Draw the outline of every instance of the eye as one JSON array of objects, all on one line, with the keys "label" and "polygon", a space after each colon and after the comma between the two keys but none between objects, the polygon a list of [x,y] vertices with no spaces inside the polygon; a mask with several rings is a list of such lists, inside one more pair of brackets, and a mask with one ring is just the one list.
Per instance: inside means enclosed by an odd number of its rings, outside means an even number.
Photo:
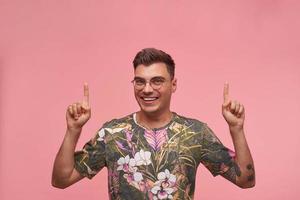
[{"label": "eye", "polygon": [[137,80],[134,80],[136,85],[144,85],[145,84],[145,80],[139,79],[135,79]]},{"label": "eye", "polygon": [[160,78],[155,78],[151,80],[152,83],[156,85],[161,85],[164,81],[164,79]]}]

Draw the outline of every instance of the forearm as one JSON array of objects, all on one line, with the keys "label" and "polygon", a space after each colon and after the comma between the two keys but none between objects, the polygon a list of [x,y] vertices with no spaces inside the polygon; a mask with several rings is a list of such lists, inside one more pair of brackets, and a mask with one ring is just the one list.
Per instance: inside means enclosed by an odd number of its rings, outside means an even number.
[{"label": "forearm", "polygon": [[74,153],[78,139],[80,135],[81,131],[81,129],[67,129],[63,142],[56,156],[53,168],[52,177],[52,182],[62,182],[70,177],[72,172],[74,168]]},{"label": "forearm", "polygon": [[237,168],[236,171],[238,171],[236,178],[236,182],[239,186],[244,188],[253,187],[255,184],[255,176],[254,165],[252,157],[245,136],[243,128],[238,127],[229,127],[232,138],[234,146],[235,152],[235,163],[237,164]]}]

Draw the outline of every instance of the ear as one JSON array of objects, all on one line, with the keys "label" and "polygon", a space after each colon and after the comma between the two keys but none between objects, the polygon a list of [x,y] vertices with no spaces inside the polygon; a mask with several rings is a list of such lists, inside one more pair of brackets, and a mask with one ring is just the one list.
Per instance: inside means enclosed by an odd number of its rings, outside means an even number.
[{"label": "ear", "polygon": [[172,93],[174,93],[176,91],[177,87],[177,78],[174,78],[172,81]]}]

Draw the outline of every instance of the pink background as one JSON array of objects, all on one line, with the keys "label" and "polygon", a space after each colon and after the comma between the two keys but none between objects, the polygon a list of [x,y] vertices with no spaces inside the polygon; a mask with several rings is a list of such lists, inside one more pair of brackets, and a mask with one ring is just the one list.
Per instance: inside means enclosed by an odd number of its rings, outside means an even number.
[{"label": "pink background", "polygon": [[299,154],[300,138],[299,134],[300,96],[300,39],[300,1],[263,0],[241,1],[181,1],[177,0],[151,1],[85,1],[73,0],[33,1],[0,0],[0,87],[1,91],[0,106],[0,200],[33,199],[56,200],[73,199],[107,199],[107,170],[103,170],[91,181],[86,179],[64,190],[51,187],[51,176],[53,161],[66,131],[65,112],[68,105],[83,98],[83,82],[88,81],[90,88],[90,98],[92,109],[92,117],[83,130],[77,149],[81,148],[85,143],[105,121],[123,116],[139,109],[133,95],[133,89],[130,82],[133,76],[132,60],[138,50],[147,47],[155,47],[164,50],[172,55],[176,63],[176,75],[178,79],[178,91],[173,95],[172,110],[180,114],[195,118],[205,122],[211,127],[226,146],[233,148],[227,125],[221,114],[221,110],[223,83],[227,80],[230,84],[230,96],[242,102],[246,108],[246,135],[255,163],[257,180],[255,188],[244,190],[237,187],[221,177],[214,178],[202,165],[198,169],[195,199],[268,200],[299,199]]}]

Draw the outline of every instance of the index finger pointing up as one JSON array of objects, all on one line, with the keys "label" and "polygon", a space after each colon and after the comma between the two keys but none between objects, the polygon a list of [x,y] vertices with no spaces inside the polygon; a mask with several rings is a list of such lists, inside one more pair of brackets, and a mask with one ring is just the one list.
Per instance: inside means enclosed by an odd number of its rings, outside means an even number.
[{"label": "index finger pointing up", "polygon": [[226,82],[224,85],[223,95],[224,99],[224,103],[228,102],[229,100],[229,83]]},{"label": "index finger pointing up", "polygon": [[89,105],[89,88],[87,83],[85,81],[84,86],[84,99],[83,100],[86,105]]}]

